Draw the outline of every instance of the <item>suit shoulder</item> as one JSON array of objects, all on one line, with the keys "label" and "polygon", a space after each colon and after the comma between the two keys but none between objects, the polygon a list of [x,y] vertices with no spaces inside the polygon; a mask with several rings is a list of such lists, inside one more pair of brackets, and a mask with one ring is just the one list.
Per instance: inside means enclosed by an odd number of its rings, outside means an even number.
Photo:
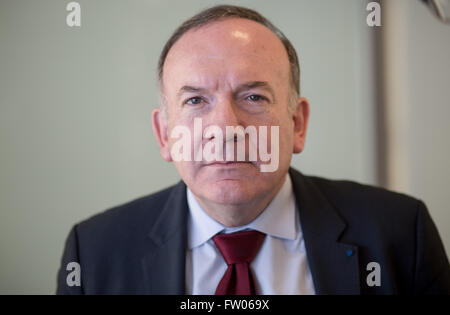
[{"label": "suit shoulder", "polygon": [[407,252],[413,252],[416,237],[417,223],[421,213],[425,208],[424,203],[408,195],[381,188],[345,180],[332,180],[316,177],[307,178],[320,192],[341,218],[347,224],[345,238],[348,242],[368,248],[372,246],[377,239],[377,244],[386,248],[396,249],[400,252],[408,248]]},{"label": "suit shoulder", "polygon": [[324,178],[312,176],[307,176],[308,179],[315,184],[332,204],[340,210],[356,208],[360,211],[364,210],[376,210],[377,214],[382,214],[387,213],[392,214],[394,213],[399,214],[403,213],[406,215],[416,215],[419,205],[423,204],[421,201],[411,196],[401,193],[388,190],[383,188],[347,180],[332,180]]},{"label": "suit shoulder", "polygon": [[87,233],[93,235],[101,233],[107,235],[112,232],[117,233],[130,233],[130,231],[138,233],[144,228],[148,228],[149,224],[155,221],[176,185],[172,186],[157,192],[144,196],[135,199],[103,211],[88,218],[82,221],[76,225],[77,230],[82,232],[83,234]]}]

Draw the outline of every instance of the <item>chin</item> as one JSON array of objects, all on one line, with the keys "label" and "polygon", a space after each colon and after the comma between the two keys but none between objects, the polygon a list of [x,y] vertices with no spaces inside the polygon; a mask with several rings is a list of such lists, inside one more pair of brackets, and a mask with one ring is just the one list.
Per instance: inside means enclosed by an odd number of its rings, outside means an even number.
[{"label": "chin", "polygon": [[202,196],[212,202],[223,204],[239,204],[246,203],[253,200],[260,193],[258,193],[263,187],[259,187],[253,182],[245,180],[220,180],[213,183],[209,183],[202,187]]}]

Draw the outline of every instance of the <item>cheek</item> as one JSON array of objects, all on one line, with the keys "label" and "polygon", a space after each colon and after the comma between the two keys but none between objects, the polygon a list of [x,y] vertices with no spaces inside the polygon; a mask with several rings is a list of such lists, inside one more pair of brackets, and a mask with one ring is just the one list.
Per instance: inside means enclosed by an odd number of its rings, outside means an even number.
[{"label": "cheek", "polygon": [[293,152],[293,145],[294,129],[294,125],[291,119],[284,119],[280,124],[279,136],[280,142],[280,157],[284,154],[292,154]]},{"label": "cheek", "polygon": [[286,142],[286,138],[292,139],[293,133],[293,122],[288,115],[284,115],[282,116],[278,115],[272,115],[271,119],[269,120],[268,121],[265,125],[270,126],[278,126],[279,132],[279,137],[280,143],[282,143]]}]

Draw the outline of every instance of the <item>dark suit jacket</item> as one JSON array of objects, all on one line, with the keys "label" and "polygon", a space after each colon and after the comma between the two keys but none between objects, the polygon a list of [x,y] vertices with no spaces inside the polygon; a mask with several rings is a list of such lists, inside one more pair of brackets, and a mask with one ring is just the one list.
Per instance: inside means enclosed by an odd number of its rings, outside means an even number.
[{"label": "dark suit jacket", "polygon": [[[294,192],[296,197],[309,264],[317,294],[450,294],[450,271],[449,262],[436,228],[423,202],[404,195],[347,181],[334,181],[303,175],[294,169],[290,169]],[[187,219],[188,209],[185,184],[181,182],[174,186],[101,213],[74,226],[67,239],[58,276],[57,294],[185,294],[185,263],[187,236]],[[66,279],[68,273],[65,268],[69,262],[78,262],[81,267],[81,286],[67,286]],[[368,286],[366,279],[371,271],[366,270],[368,262],[378,262],[381,268],[381,286]]]}]

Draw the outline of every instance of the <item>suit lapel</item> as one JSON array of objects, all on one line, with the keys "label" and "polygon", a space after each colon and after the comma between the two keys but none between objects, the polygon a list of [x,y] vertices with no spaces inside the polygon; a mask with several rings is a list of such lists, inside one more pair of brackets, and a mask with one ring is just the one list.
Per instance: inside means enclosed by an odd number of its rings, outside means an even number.
[{"label": "suit lapel", "polygon": [[298,172],[291,168],[289,172],[292,178],[294,193],[296,197],[309,265],[317,294],[360,294],[360,281],[359,272],[358,250],[357,246],[340,242],[339,239],[346,227],[346,224],[315,184],[309,179]]},{"label": "suit lapel", "polygon": [[[317,294],[360,294],[360,283],[358,253],[358,247],[338,241],[346,228],[346,224],[315,184],[305,176],[291,168],[289,172],[292,178],[294,193],[296,197],[309,265]],[[143,257],[142,264],[149,294],[185,294],[185,266],[187,235],[187,219],[188,209],[186,197],[186,185],[181,182],[172,189],[169,197],[149,234],[148,254]]]},{"label": "suit lapel", "polygon": [[186,188],[185,183],[181,182],[173,188],[167,201],[153,227],[148,235],[150,239],[148,254],[142,259],[142,263],[149,293],[152,294],[185,294],[185,264],[187,233],[187,226],[186,222],[188,210],[186,195]]}]

